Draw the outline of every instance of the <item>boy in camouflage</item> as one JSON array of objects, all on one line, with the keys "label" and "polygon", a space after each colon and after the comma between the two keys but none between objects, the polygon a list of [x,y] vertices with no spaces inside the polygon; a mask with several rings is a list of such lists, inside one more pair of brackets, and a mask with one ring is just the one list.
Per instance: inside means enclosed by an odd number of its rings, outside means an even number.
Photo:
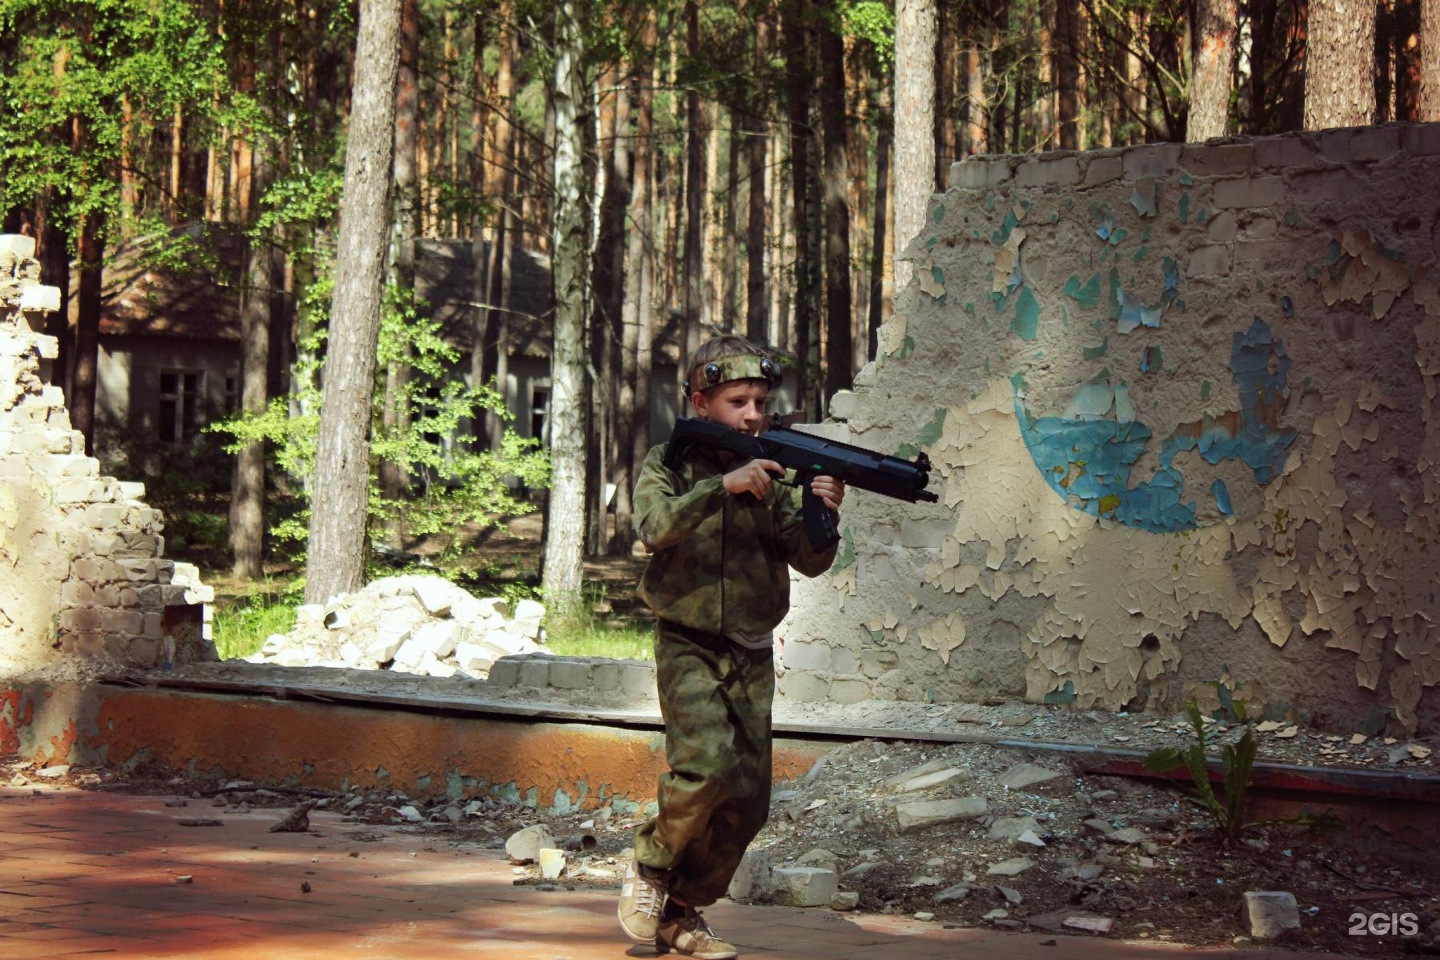
[{"label": "boy in camouflage", "polygon": [[[772,654],[773,630],[789,609],[789,566],[812,578],[831,567],[836,550],[813,551],[802,528],[799,490],[774,482],[785,470],[771,460],[741,460],[728,453],[698,447],[675,471],[663,465],[664,445],[649,450],[634,495],[640,538],[653,555],[639,590],[658,618],[655,644],[657,682],[670,770],[659,778],[658,815],[638,828],[618,907],[622,927],[631,938],[701,960],[735,958],[736,948],[715,936],[697,910],[723,896],[748,844],[768,819],[771,779],[771,711],[775,682]],[[693,358],[684,390],[696,416],[756,435],[766,427],[768,391],[779,382],[779,366],[760,349],[739,337],[721,337],[702,344]],[[820,476],[811,487],[830,509],[837,511],[845,492],[835,478]]]}]

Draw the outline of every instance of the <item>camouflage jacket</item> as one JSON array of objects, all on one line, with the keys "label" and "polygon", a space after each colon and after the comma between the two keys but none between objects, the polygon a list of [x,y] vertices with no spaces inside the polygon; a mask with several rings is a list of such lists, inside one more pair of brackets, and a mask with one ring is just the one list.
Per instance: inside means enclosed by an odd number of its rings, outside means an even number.
[{"label": "camouflage jacket", "polygon": [[815,577],[830,567],[836,554],[834,545],[822,553],[812,550],[802,527],[799,489],[775,484],[762,502],[751,497],[749,506],[723,490],[723,474],[744,461],[723,465],[715,451],[697,448],[677,472],[663,466],[664,445],[650,448],[635,490],[634,504],[640,538],[653,554],[640,585],[641,596],[659,617],[688,627],[723,634],[736,631],[763,635],[780,622],[789,608],[789,565],[806,576]]}]

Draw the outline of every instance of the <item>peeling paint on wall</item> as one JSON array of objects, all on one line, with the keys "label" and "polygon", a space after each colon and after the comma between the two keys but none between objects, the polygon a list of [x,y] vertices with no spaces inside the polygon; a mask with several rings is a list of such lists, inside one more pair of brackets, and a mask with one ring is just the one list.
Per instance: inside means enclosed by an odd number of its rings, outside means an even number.
[{"label": "peeling paint on wall", "polygon": [[[1440,718],[1431,690],[1440,680],[1440,509],[1440,283],[1431,225],[1440,221],[1440,157],[1423,151],[1378,160],[1335,156],[1363,188],[1344,198],[1316,196],[1272,168],[1203,177],[1137,163],[1147,176],[1085,182],[1092,155],[1080,154],[1080,183],[1020,187],[1013,182],[947,193],[943,216],[926,224],[931,265],[944,276],[945,304],[920,281],[898,298],[896,318],[881,331],[882,360],[858,394],[853,424],[885,432],[856,439],[877,448],[913,442],[940,398],[948,400],[939,435],[920,441],[943,488],[941,505],[846,504],[857,561],[828,584],[799,584],[784,632],[868,648],[914,633],[924,654],[903,656],[874,692],[923,686],[938,698],[958,695],[986,640],[1020,610],[1025,694],[1030,700],[1117,709],[1151,702],[1175,710],[1185,698],[1257,698],[1251,709],[1350,717],[1357,725],[1379,715],[1397,730],[1413,731]],[[1202,636],[1234,645],[1232,664],[1200,676],[1185,655]],[[956,305],[987,297],[1009,322],[982,324]],[[879,522],[902,531],[899,544],[867,536]],[[1313,141],[1296,134],[1295,152],[1308,156]]]}]

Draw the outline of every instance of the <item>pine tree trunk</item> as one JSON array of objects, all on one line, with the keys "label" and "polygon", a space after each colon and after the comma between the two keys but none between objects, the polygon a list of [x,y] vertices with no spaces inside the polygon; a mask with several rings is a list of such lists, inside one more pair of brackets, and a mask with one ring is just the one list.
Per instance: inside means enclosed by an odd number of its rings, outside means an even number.
[{"label": "pine tree trunk", "polygon": [[796,379],[796,402],[803,419],[810,419],[809,400],[814,388],[815,377],[811,362],[811,341],[818,317],[811,307],[814,297],[811,285],[811,224],[809,218],[810,147],[813,135],[810,125],[811,81],[804,24],[806,0],[797,0],[794,4],[785,6],[783,27],[787,66],[790,158],[794,254],[794,293],[792,299],[794,309],[792,349],[798,361],[798,375]]},{"label": "pine tree trunk", "polygon": [[[633,184],[639,177],[631,178],[634,159],[632,148],[631,84],[625,82],[617,90],[612,164],[620,201],[614,242],[616,265],[615,295],[612,303],[613,327],[617,332],[616,368],[618,372],[618,388],[614,401],[613,449],[610,456],[615,486],[614,512],[615,518],[614,530],[605,550],[608,555],[628,556],[634,539],[632,493],[636,475],[633,462],[633,434],[640,431],[635,416],[638,338],[637,316],[626,294],[630,290],[629,275],[638,269],[638,257],[626,259],[630,252],[625,227],[627,209],[634,209],[632,194]],[[631,234],[640,233],[637,223],[631,227]]]},{"label": "pine tree trunk", "polygon": [[936,28],[935,0],[897,0],[894,98],[895,188],[895,296],[910,284],[914,265],[899,258],[906,245],[920,233],[927,208],[934,190],[933,87]]},{"label": "pine tree trunk", "polygon": [[[271,239],[266,236],[250,241],[246,254],[246,278],[241,290],[241,374],[240,409],[246,415],[259,415],[269,403],[268,372],[273,288]],[[265,467],[264,442],[257,439],[239,450],[234,464],[229,518],[229,543],[232,555],[232,574],[239,579],[251,580],[263,577],[264,496]],[[259,212],[258,200],[269,187],[273,168],[265,146],[257,145],[253,151],[253,173],[252,206],[248,216],[252,223]]]},{"label": "pine tree trunk", "polygon": [[[768,129],[761,95],[753,88],[750,93],[750,132],[747,147],[748,175],[749,179],[747,235],[746,338],[757,344],[767,342],[769,335],[767,320],[769,312],[765,250],[767,237],[766,162]],[[757,77],[768,53],[767,35],[769,22],[756,25],[753,62]]]},{"label": "pine tree trunk", "polygon": [[826,348],[827,363],[818,417],[823,415],[830,397],[850,386],[853,376],[853,328],[850,253],[849,181],[844,41],[825,19],[820,29],[820,57],[823,73],[820,86],[820,107],[824,137],[825,268]]},{"label": "pine tree trunk", "polygon": [[583,72],[583,41],[575,0],[560,0],[555,9],[555,63],[552,95],[555,116],[554,199],[552,218],[552,258],[555,292],[555,316],[550,405],[552,480],[548,500],[541,590],[551,615],[562,619],[574,615],[580,607],[583,576],[582,559],[585,520],[586,422],[585,330],[588,270],[584,204],[586,195],[583,173],[584,117],[588,98]]},{"label": "pine tree trunk", "polygon": [[105,214],[100,211],[92,211],[83,219],[78,255],[80,270],[75,337],[74,372],[70,392],[67,398],[73,428],[85,436],[85,453],[93,457],[98,363],[98,344],[104,252]]},{"label": "pine tree trunk", "polygon": [[[685,215],[684,247],[682,256],[683,286],[682,310],[685,324],[685,358],[693,356],[702,339],[701,324],[704,306],[704,284],[703,216],[705,192],[705,146],[704,113],[698,88],[692,76],[685,97],[686,127]],[[684,4],[688,57],[693,64],[701,57],[698,0],[687,0]]]},{"label": "pine tree trunk", "polygon": [[1236,0],[1198,0],[1196,7],[1196,21],[1193,33],[1193,63],[1185,140],[1194,143],[1226,134],[1236,33],[1238,28]]},{"label": "pine tree trunk", "polygon": [[386,250],[391,223],[390,193],[393,171],[395,89],[398,67],[400,0],[361,0],[350,127],[346,152],[345,191],[336,246],[336,270],[319,429],[306,578],[306,602],[317,603],[357,590],[364,583],[369,475],[367,435],[369,431]]},{"label": "pine tree trunk", "polygon": [[[392,268],[389,282],[401,291],[402,296],[412,297],[415,280],[416,205],[415,190],[416,126],[418,119],[418,66],[420,35],[418,0],[402,0],[401,10],[399,63],[395,95],[394,169],[393,203],[389,260]],[[410,376],[409,364],[402,358],[389,363],[385,371],[382,424],[386,437],[395,437],[408,426],[409,412],[405,397]],[[404,466],[392,460],[381,460],[378,465],[382,497],[398,502],[404,495],[408,480]],[[390,545],[401,547],[401,531],[396,528],[386,531]]]},{"label": "pine tree trunk", "polygon": [[1080,150],[1079,112],[1078,103],[1080,89],[1079,64],[1078,0],[1056,0],[1056,19],[1055,42],[1056,46],[1057,116],[1059,127],[1059,147],[1063,150]]},{"label": "pine tree trunk", "polygon": [[[489,258],[485,296],[479,299],[491,304],[484,325],[487,352],[493,357],[493,365],[482,382],[493,378],[497,391],[509,402],[508,375],[510,317],[509,308],[514,252],[520,241],[519,198],[515,196],[517,139],[516,132],[514,66],[519,36],[507,25],[512,8],[507,3],[499,10],[499,20],[505,24],[499,37],[499,53],[495,85],[496,107],[490,113],[496,167],[488,181],[495,185],[495,195],[500,206]],[[498,412],[488,415],[490,448],[496,452],[500,450],[506,425]]]},{"label": "pine tree trunk", "polygon": [[171,226],[179,223],[183,206],[184,182],[184,119],[183,104],[176,102],[171,129],[169,168],[169,194],[167,206],[168,221]]},{"label": "pine tree trunk", "polygon": [[887,298],[885,287],[885,265],[892,260],[887,247],[888,238],[887,229],[890,212],[887,207],[890,189],[891,118],[883,107],[877,120],[876,171],[874,237],[871,253],[869,313],[867,327],[867,357],[871,360],[878,359],[878,332],[886,317]]},{"label": "pine tree trunk", "polygon": [[1375,7],[1373,3],[1338,0],[1311,0],[1308,10],[1307,29],[1304,127],[1312,129],[1369,125],[1375,113],[1374,59]]},{"label": "pine tree trunk", "polygon": [[[658,63],[636,71],[636,130],[632,192],[632,228],[628,238],[626,294],[626,330],[633,329],[635,344],[635,371],[630,458],[631,476],[637,479],[650,445],[651,399],[654,333],[653,303],[656,223],[654,197],[656,153],[653,142],[653,90],[660,87],[660,69]],[[656,32],[655,13],[647,17],[642,40],[642,49],[654,51]],[[617,517],[617,538],[621,537],[621,526]],[[627,531],[632,541],[634,531]]]},{"label": "pine tree trunk", "polygon": [[740,157],[744,140],[741,101],[731,102],[729,110],[730,122],[727,141],[726,181],[727,187],[724,200],[723,221],[719,233],[723,260],[721,268],[721,322],[726,331],[735,331],[738,325],[739,249],[737,230],[740,203],[739,176]]},{"label": "pine tree trunk", "polygon": [[1440,0],[1420,0],[1420,71],[1419,120],[1426,122],[1440,122]]}]

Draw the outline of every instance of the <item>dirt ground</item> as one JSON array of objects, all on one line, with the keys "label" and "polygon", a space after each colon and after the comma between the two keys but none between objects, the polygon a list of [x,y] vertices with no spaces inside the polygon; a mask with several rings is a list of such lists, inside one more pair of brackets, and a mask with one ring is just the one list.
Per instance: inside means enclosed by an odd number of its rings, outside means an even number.
[{"label": "dirt ground", "polygon": [[[985,925],[1197,946],[1261,944],[1250,938],[1240,909],[1245,891],[1289,891],[1299,903],[1301,926],[1282,937],[1281,946],[1364,958],[1440,952],[1440,896],[1431,870],[1417,870],[1415,851],[1350,841],[1349,826],[1323,819],[1250,825],[1229,841],[1184,793],[1162,782],[1086,775],[1051,754],[980,744],[926,744],[898,738],[861,740],[838,746],[800,780],[775,784],[770,822],[751,847],[753,856],[769,865],[833,865],[842,890],[858,894],[858,909],[926,918],[943,925]],[[427,805],[398,794],[315,797],[348,813],[358,835],[375,828],[422,831],[440,843],[479,842],[500,849],[516,831],[542,823],[571,852],[564,885],[618,888],[620,864],[639,816],[606,808],[558,818],[484,797]],[[1008,739],[1108,746],[1140,751],[1194,742],[1185,718],[1104,714],[1017,703],[978,705],[780,705],[778,719],[853,727],[992,731]],[[1433,742],[1344,736],[1271,724],[1259,731],[1261,761],[1431,776]],[[223,808],[274,806],[278,817],[298,800],[297,792],[187,780],[150,780],[76,771],[82,786],[171,794]],[[468,557],[476,571],[496,580],[533,577],[538,570],[540,517],[532,514],[485,536]],[[644,560],[621,556],[586,564],[599,615],[643,619],[632,592]],[[977,815],[927,828],[902,830],[900,812],[917,801],[974,798]],[[1031,786],[1006,786],[1019,765],[1039,765],[1058,776]],[[1242,728],[1211,725],[1212,750],[1239,737]],[[519,884],[544,883],[534,863],[516,867]],[[1101,934],[1076,928],[1077,918],[1108,930]]]},{"label": "dirt ground", "polygon": [[[932,745],[864,740],[837,746],[800,779],[774,785],[770,822],[752,845],[752,857],[772,866],[831,866],[840,874],[839,889],[858,893],[858,910],[918,917],[949,926],[985,925],[1190,946],[1261,946],[1248,936],[1239,909],[1245,890],[1289,891],[1299,903],[1301,926],[1278,941],[1287,948],[1378,958],[1440,951],[1440,898],[1431,879],[1376,852],[1337,844],[1336,828],[1295,822],[1247,826],[1238,841],[1225,843],[1191,803],[1165,786],[1125,778],[1080,776],[1049,759],[984,745]],[[244,782],[135,775],[71,768],[57,779],[79,788],[155,794],[195,809],[195,817],[269,808],[279,821],[302,800],[345,811],[356,840],[394,830],[423,833],[437,846],[478,843],[497,850],[523,828],[543,825],[568,854],[561,886],[616,890],[632,829],[643,815],[604,808],[555,817],[487,796],[426,804],[399,794],[335,794]],[[986,801],[982,815],[913,831],[901,830],[897,808],[922,798],[973,797]],[[1042,766],[1061,775],[1033,787],[1009,788],[1002,782],[1022,765]],[[11,765],[11,784],[58,782],[20,763]],[[535,863],[516,865],[516,884],[545,884]],[[1383,922],[1415,928],[1410,937],[1372,933]],[[1102,934],[1075,929],[1077,917],[1110,928]]]}]

